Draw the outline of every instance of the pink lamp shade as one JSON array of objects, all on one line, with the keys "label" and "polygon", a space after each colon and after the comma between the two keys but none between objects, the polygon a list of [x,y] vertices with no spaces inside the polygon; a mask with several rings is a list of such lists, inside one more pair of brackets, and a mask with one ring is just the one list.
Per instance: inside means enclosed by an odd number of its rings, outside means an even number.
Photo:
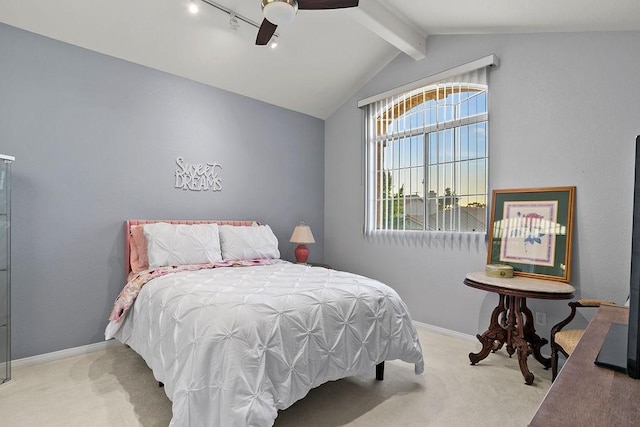
[{"label": "pink lamp shade", "polygon": [[302,222],[300,225],[296,226],[290,239],[291,243],[299,243],[294,252],[296,259],[297,263],[306,263],[307,259],[308,259],[309,251],[306,244],[315,243],[313,235],[309,226],[308,226]]}]

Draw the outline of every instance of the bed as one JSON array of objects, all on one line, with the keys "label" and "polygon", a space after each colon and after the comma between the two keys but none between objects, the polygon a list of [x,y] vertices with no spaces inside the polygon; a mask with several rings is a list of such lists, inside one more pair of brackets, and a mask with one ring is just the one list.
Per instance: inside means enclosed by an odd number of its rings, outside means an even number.
[{"label": "bed", "polygon": [[424,368],[421,345],[405,304],[393,289],[373,279],[350,273],[279,260],[278,241],[269,227],[252,221],[186,221],[128,220],[125,226],[125,246],[127,283],[116,300],[105,334],[106,339],[114,338],[130,347],[142,356],[172,402],[172,426],[272,426],[279,411],[288,407],[321,384],[350,376],[368,374],[388,360],[398,359],[414,365],[416,374],[421,374]]}]

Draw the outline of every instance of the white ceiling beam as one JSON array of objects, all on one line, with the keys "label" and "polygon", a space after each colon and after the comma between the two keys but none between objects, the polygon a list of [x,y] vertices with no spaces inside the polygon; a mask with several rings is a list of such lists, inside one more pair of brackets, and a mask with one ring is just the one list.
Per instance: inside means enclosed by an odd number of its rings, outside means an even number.
[{"label": "white ceiling beam", "polygon": [[400,50],[404,52],[417,61],[426,57],[426,41],[427,35],[423,32],[408,18],[395,9],[390,6],[384,6],[376,0],[360,0],[359,7],[348,9],[350,14],[361,24]]}]

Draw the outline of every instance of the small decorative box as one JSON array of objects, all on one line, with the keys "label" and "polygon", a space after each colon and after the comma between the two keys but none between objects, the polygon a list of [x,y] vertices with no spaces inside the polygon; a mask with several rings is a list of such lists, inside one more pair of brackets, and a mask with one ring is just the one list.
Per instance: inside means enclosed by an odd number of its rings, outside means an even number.
[{"label": "small decorative box", "polygon": [[491,277],[504,278],[513,278],[513,267],[505,264],[488,264],[485,268],[485,272],[487,276]]}]

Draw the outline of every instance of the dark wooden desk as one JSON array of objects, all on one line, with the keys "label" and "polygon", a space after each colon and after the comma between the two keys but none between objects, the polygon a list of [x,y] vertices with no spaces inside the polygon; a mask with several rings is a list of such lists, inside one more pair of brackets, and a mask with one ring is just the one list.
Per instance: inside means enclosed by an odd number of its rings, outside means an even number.
[{"label": "dark wooden desk", "polygon": [[633,379],[624,374],[597,366],[594,362],[611,324],[612,323],[628,323],[628,309],[620,306],[601,306],[589,324],[582,337],[557,377],[531,421],[530,426],[549,427],[573,425],[578,426],[640,426],[640,380]]},{"label": "dark wooden desk", "polygon": [[472,366],[486,358],[491,351],[497,351],[505,345],[507,351],[510,356],[517,352],[520,369],[527,385],[533,384],[534,376],[528,369],[527,358],[530,353],[547,369],[551,366],[551,359],[542,356],[540,348],[549,342],[535,333],[534,323],[532,313],[526,304],[526,298],[545,299],[571,299],[575,290],[573,286],[562,282],[518,276],[511,278],[495,278],[487,276],[484,272],[468,273],[463,283],[468,286],[499,294],[498,304],[492,313],[489,328],[481,335],[476,336],[483,346],[479,353],[470,353],[469,358]]}]

